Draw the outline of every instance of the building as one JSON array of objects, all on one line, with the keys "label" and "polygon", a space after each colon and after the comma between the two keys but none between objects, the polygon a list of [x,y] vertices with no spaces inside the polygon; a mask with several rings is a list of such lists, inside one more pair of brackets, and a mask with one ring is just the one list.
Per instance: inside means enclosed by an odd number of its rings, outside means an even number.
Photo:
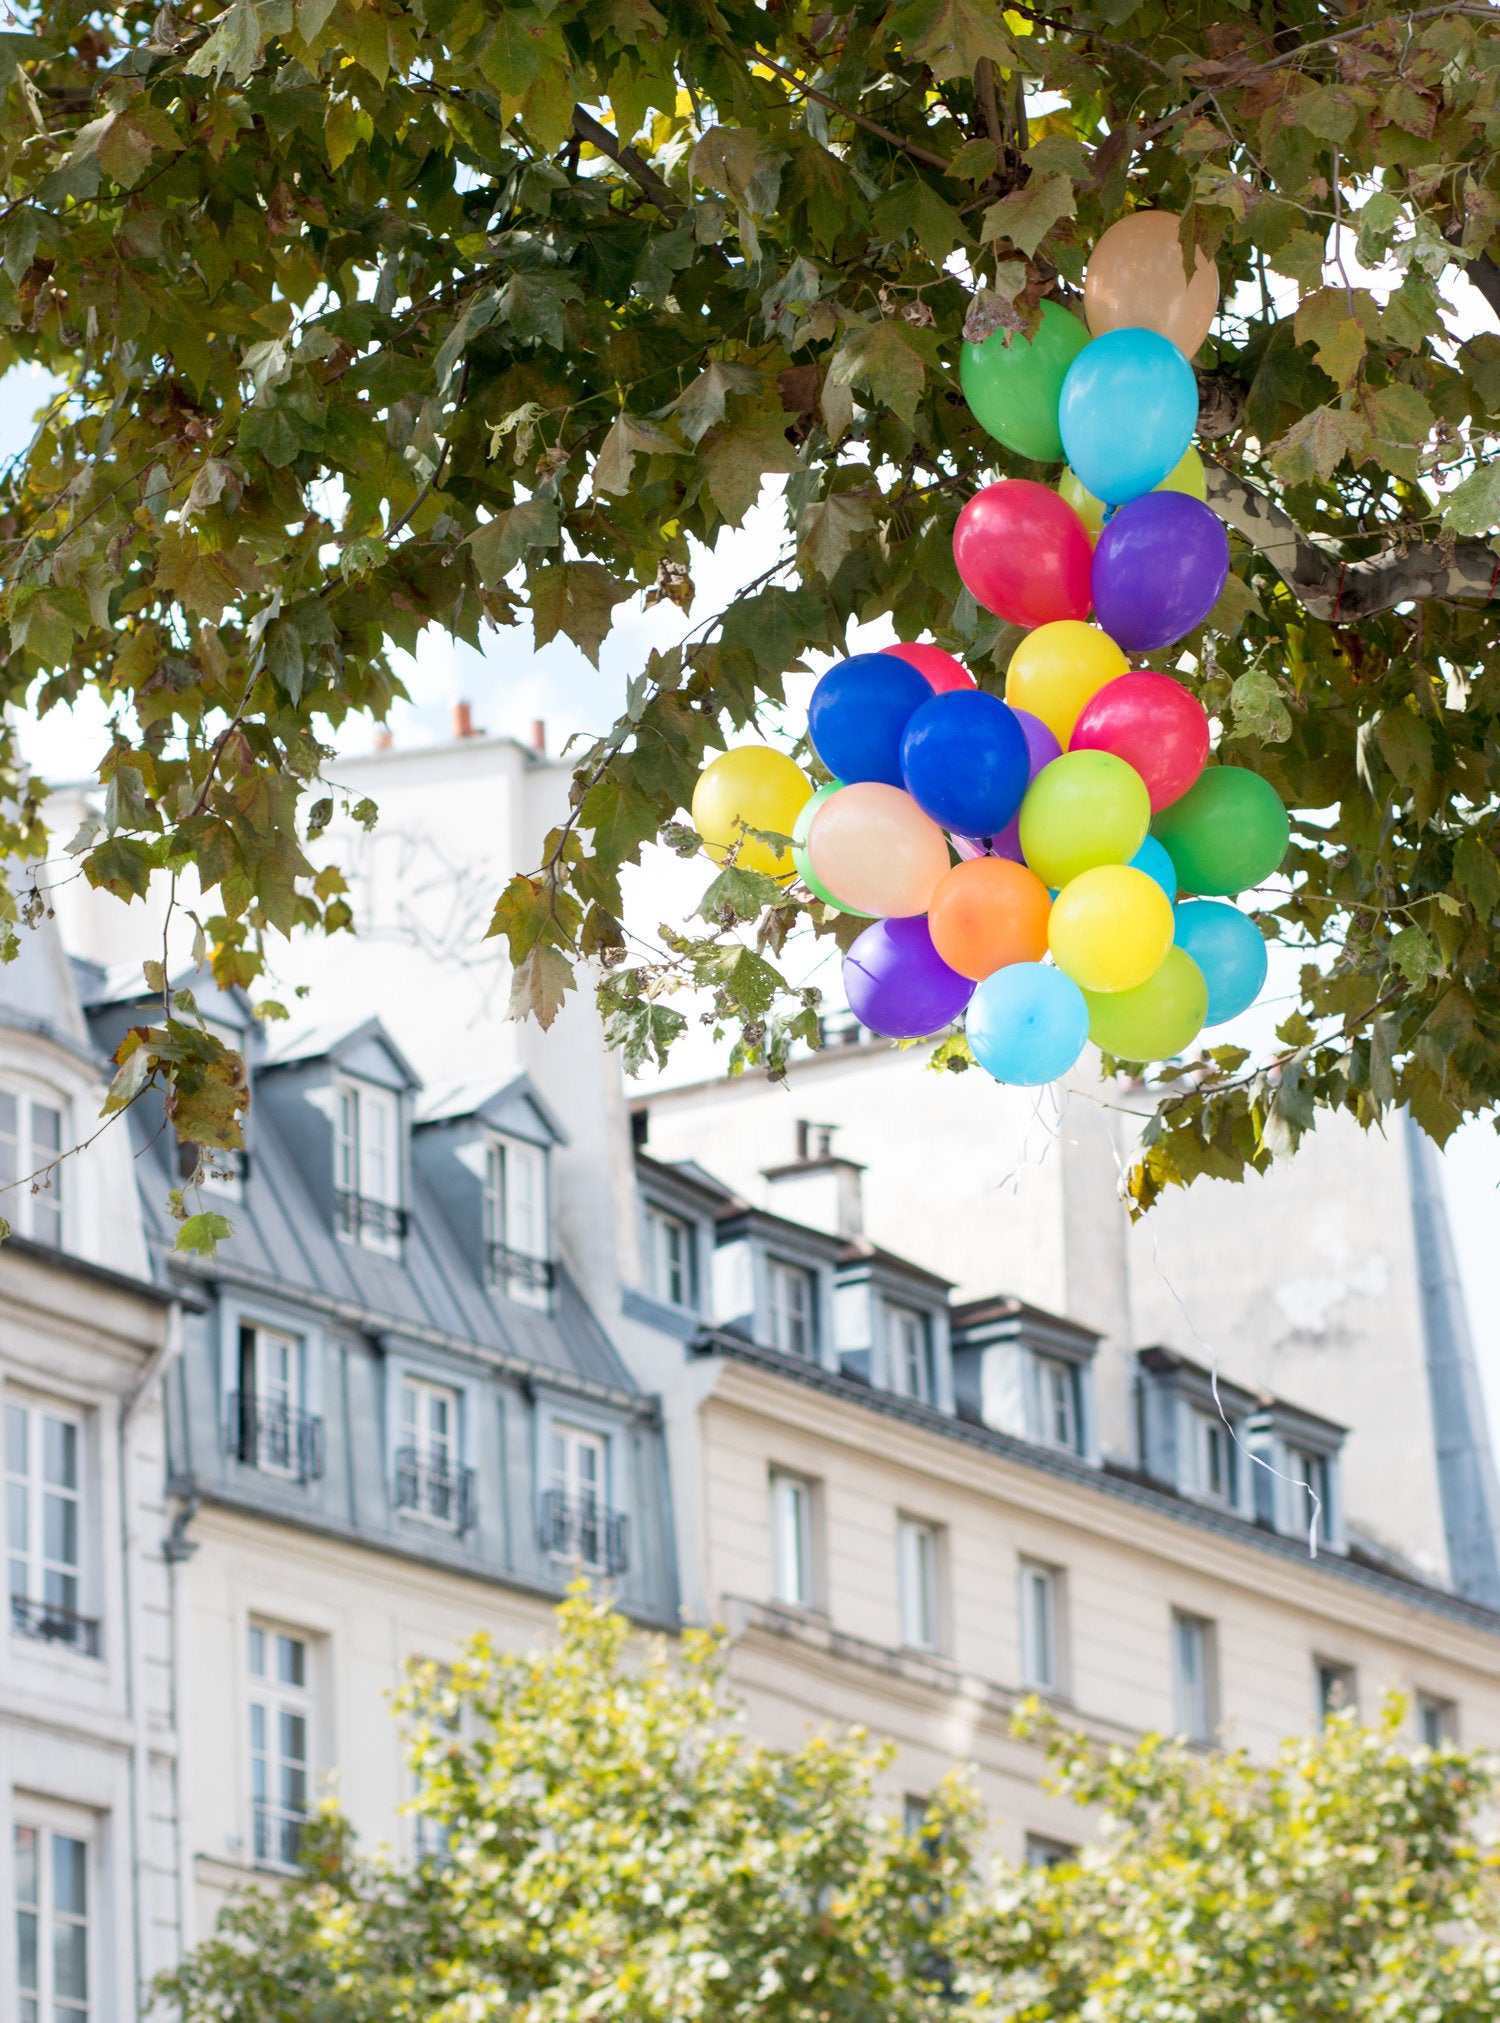
[{"label": "building", "polygon": [[176,1702],[184,1626],[174,1547],[178,1514],[167,1492],[161,1388],[181,1344],[182,1301],[150,1277],[123,1126],[110,1129],[55,1168],[50,1160],[96,1131],[108,1078],[90,1044],[69,965],[51,923],[22,932],[22,954],[0,972],[0,1170],[11,1234],[0,1248],[0,1414],[4,1423],[8,1607],[0,1654],[0,1901],[5,1905],[3,2013],[26,2023],[119,2023],[137,2016],[137,1989],[176,1958],[188,1917],[179,1882],[183,1813]]}]

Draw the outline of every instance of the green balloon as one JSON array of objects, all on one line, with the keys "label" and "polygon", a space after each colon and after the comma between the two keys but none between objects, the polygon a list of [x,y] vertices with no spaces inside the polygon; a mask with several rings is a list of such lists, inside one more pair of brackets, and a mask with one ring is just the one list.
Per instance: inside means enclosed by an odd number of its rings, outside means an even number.
[{"label": "green balloon", "polygon": [[1083,992],[1089,1013],[1089,1036],[1098,1047],[1120,1060],[1144,1062],[1169,1059],[1181,1053],[1201,1031],[1207,1017],[1208,991],[1202,971],[1185,950],[1174,945],[1158,970],[1145,982],[1130,989],[1110,993]]},{"label": "green balloon", "polygon": [[1238,766],[1213,766],[1206,769],[1185,795],[1157,813],[1151,829],[1167,850],[1176,868],[1180,890],[1184,893],[1228,897],[1258,886],[1279,867],[1289,842],[1289,817],[1276,791],[1261,776]]},{"label": "green balloon", "polygon": [[963,344],[959,371],[964,395],[977,421],[992,437],[1021,456],[1046,463],[1061,460],[1064,454],[1058,423],[1059,397],[1070,365],[1091,338],[1085,325],[1059,304],[1043,302],[1039,331],[1032,340],[1000,330],[978,344]]},{"label": "green balloon", "polygon": [[1140,775],[1124,760],[1108,752],[1085,749],[1064,754],[1044,767],[1029,786],[1019,812],[1019,839],[1026,863],[1050,888],[1059,889],[1084,871],[1106,864],[1128,864],[1144,842],[1150,820],[1150,795]]},{"label": "green balloon", "polygon": [[851,907],[835,897],[817,877],[813,871],[807,845],[813,818],[821,806],[843,787],[844,782],[832,781],[817,790],[803,805],[798,815],[792,834],[792,855],[799,876],[812,893],[826,905],[859,918],[875,918]]}]

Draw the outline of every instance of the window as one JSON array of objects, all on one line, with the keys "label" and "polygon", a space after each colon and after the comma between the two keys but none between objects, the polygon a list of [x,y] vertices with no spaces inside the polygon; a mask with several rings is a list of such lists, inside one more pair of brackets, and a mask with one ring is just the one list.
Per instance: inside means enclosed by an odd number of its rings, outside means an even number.
[{"label": "window", "polygon": [[1208,1413],[1195,1411],[1192,1415],[1193,1467],[1192,1488],[1202,1497],[1225,1503],[1234,1502],[1234,1456],[1230,1429],[1223,1419]]},{"label": "window", "polygon": [[1218,1723],[1215,1635],[1215,1624],[1202,1618],[1174,1611],[1172,1622],[1176,1730],[1189,1741],[1208,1743],[1213,1740]]},{"label": "window", "polygon": [[1314,1662],[1319,1717],[1324,1724],[1335,1714],[1356,1713],[1358,1704],[1356,1671],[1354,1665],[1341,1661],[1319,1659]]},{"label": "window", "polygon": [[935,1403],[935,1388],[928,1317],[920,1312],[889,1303],[886,1308],[889,1347],[895,1387],[904,1396],[929,1404]]},{"label": "window", "polygon": [[1060,1639],[1060,1597],[1061,1575],[1057,1569],[1023,1561],[1020,1572],[1020,1611],[1022,1683],[1030,1690],[1051,1693],[1062,1691]]},{"label": "window", "polygon": [[296,1865],[309,1800],[312,1716],[311,1654],[307,1638],[268,1625],[252,1623],[249,1629],[251,1783],[254,1860],[260,1865],[287,1869]]},{"label": "window", "polygon": [[1417,1722],[1419,1738],[1422,1745],[1434,1750],[1455,1746],[1458,1740],[1458,1708],[1453,1700],[1422,1692],[1417,1695]]},{"label": "window", "polygon": [[902,1809],[902,1819],[903,1831],[908,1838],[918,1839],[924,1836],[930,1801],[928,1795],[907,1793],[903,1796]]},{"label": "window", "polygon": [[544,1496],[544,1536],[549,1549],[558,1556],[575,1558],[588,1568],[613,1573],[624,1572],[627,1562],[625,1517],[608,1506],[607,1438],[599,1433],[554,1423],[550,1435],[550,1485]]},{"label": "window", "polygon": [[539,1147],[512,1140],[492,1141],[486,1152],[485,1209],[486,1257],[489,1283],[517,1301],[544,1309],[548,1306],[553,1274],[549,1253],[545,1154]]},{"label": "window", "polygon": [[50,1163],[57,1160],[63,1146],[63,1108],[21,1091],[0,1090],[0,1186],[7,1189],[0,1206],[16,1233],[52,1247],[62,1246],[64,1168]]},{"label": "window", "polygon": [[455,1389],[409,1375],[401,1379],[400,1412],[400,1441],[396,1458],[396,1506],[443,1526],[467,1529],[472,1520],[473,1473],[460,1465],[460,1395]]},{"label": "window", "polygon": [[939,1538],[937,1529],[929,1524],[905,1518],[898,1521],[898,1578],[901,1640],[907,1647],[934,1652],[940,1645],[939,1596]]},{"label": "window", "polygon": [[18,1967],[19,2023],[89,2023],[89,1847],[84,1839],[39,1825],[17,1823],[14,1835],[16,1947]]},{"label": "window", "polygon": [[394,1092],[367,1084],[344,1082],[337,1086],[335,1117],[335,1199],[339,1236],[387,1255],[398,1255],[405,1219],[401,1204],[399,1102]]},{"label": "window", "polygon": [[768,1263],[771,1345],[784,1353],[806,1359],[813,1359],[815,1343],[813,1275],[806,1269],[771,1258]]},{"label": "window", "polygon": [[[425,1788],[424,1763],[408,1763],[412,1784],[413,1847],[417,1861],[444,1867],[451,1857],[454,1831],[447,1820],[420,1809]],[[432,1668],[436,1675],[434,1683],[440,1690],[422,1708],[430,1738],[423,1752],[427,1761],[434,1750],[447,1754],[460,1742],[462,1731],[462,1702],[451,1692],[452,1676],[450,1667],[439,1664]]]},{"label": "window", "polygon": [[91,1656],[98,1653],[98,1622],[81,1615],[81,1425],[77,1418],[37,1406],[8,1401],[5,1407],[5,1454],[10,1608],[12,1628],[21,1634],[67,1645]]},{"label": "window", "polygon": [[306,1410],[307,1352],[303,1339],[284,1330],[246,1323],[239,1326],[237,1388],[228,1401],[227,1445],[234,1458],[261,1471],[301,1481],[317,1479],[323,1472],[323,1421]]},{"label": "window", "polygon": [[1038,1404],[1038,1434],[1042,1441],[1075,1452],[1079,1451],[1076,1371],[1070,1364],[1055,1357],[1036,1356],[1035,1363]]},{"label": "window", "polygon": [[772,1592],[774,1600],[792,1607],[809,1608],[814,1607],[813,1552],[813,1492],[811,1483],[793,1476],[774,1472],[771,1479],[772,1519]]},{"label": "window", "polygon": [[1028,1867],[1050,1869],[1076,1859],[1077,1846],[1046,1835],[1028,1832],[1025,1838],[1025,1862]]},{"label": "window", "polygon": [[648,1289],[659,1299],[680,1308],[691,1309],[696,1306],[695,1233],[689,1221],[651,1205],[646,1212],[647,1257],[646,1266]]},{"label": "window", "polygon": [[1329,1459],[1326,1455],[1292,1447],[1288,1452],[1288,1473],[1292,1478],[1292,1523],[1300,1532],[1310,1532],[1316,1516],[1318,1532],[1326,1540],[1329,1533],[1331,1511]]}]

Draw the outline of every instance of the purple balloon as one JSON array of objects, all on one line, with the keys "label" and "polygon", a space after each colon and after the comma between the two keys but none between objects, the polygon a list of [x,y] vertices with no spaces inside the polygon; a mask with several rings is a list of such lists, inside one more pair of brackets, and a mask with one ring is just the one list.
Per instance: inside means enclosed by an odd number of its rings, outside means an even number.
[{"label": "purple balloon", "polygon": [[[1014,707],[1012,712],[1020,724],[1027,744],[1029,763],[1028,784],[1047,765],[1062,754],[1060,743],[1048,725],[1034,714]],[[965,847],[967,839],[952,837],[954,847],[964,859],[986,854],[1004,857],[1019,863],[1024,863],[1019,837],[1019,809],[1003,830],[977,847]]]},{"label": "purple balloon", "polygon": [[1150,492],[1119,508],[1105,525],[1095,549],[1091,575],[1095,621],[1128,654],[1148,653],[1173,644],[1193,630],[1209,614],[1224,587],[1229,567],[1229,545],[1223,525],[1206,504],[1182,492]]},{"label": "purple balloon", "polygon": [[843,978],[848,1005],[862,1024],[877,1034],[892,1038],[920,1038],[938,1032],[961,1016],[976,986],[953,970],[939,957],[933,945],[925,916],[876,920],[859,935],[843,958]]}]

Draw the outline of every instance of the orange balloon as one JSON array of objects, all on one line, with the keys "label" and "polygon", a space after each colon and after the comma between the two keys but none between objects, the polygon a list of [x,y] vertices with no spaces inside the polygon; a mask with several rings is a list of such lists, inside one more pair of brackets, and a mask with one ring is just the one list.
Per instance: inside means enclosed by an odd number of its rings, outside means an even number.
[{"label": "orange balloon", "polygon": [[984,856],[961,863],[949,870],[932,895],[928,917],[929,931],[938,956],[960,975],[979,981],[1011,963],[1040,961],[1047,952],[1051,898],[1043,882],[1025,866],[1008,859]]},{"label": "orange balloon", "polygon": [[850,910],[878,917],[895,918],[925,914],[935,887],[950,868],[949,850],[942,830],[903,790],[881,782],[858,782],[840,788],[823,803],[811,822],[805,847],[810,864],[822,884]]},{"label": "orange balloon", "polygon": [[1198,248],[1191,283],[1185,278],[1182,252],[1178,236],[1181,218],[1170,212],[1147,210],[1129,214],[1107,229],[1096,244],[1086,272],[1084,298],[1087,323],[1095,336],[1120,327],[1148,328],[1168,338],[1191,360],[1205,341],[1220,299],[1217,267]]}]

